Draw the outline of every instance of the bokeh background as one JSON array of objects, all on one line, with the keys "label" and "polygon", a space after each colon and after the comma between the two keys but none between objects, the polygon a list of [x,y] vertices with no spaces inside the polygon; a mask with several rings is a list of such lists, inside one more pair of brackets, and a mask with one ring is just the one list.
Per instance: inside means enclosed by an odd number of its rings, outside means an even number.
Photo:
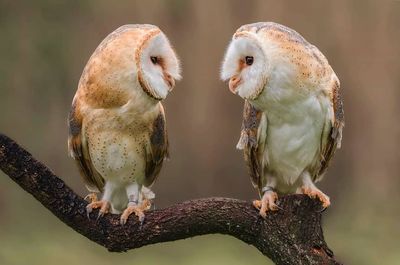
[{"label": "bokeh background", "polygon": [[[241,124],[242,100],[229,92],[226,85],[218,79],[220,62],[232,34],[240,25],[258,21],[275,21],[294,28],[326,55],[340,79],[344,93],[346,121],[343,144],[320,188],[331,196],[332,205],[324,216],[324,229],[327,242],[341,260],[347,264],[400,264],[400,213],[399,209],[400,129],[400,1],[394,0],[268,1],[219,0],[187,1],[182,0],[148,1],[52,1],[48,0],[28,1],[0,0],[0,131],[16,140],[47,165],[81,195],[86,193],[74,163],[67,155],[67,115],[82,70],[92,52],[106,35],[121,25],[131,23],[149,23],[159,25],[170,39],[182,61],[184,78],[165,102],[166,107],[172,158],[164,167],[155,188],[158,207],[164,207],[183,200],[211,196],[224,196],[250,200],[256,197],[245,168],[241,152],[235,150]],[[121,254],[112,254],[67,227],[0,171],[0,265],[41,264],[231,264],[267,264],[265,258],[252,247],[227,236],[212,235],[146,247]]]}]

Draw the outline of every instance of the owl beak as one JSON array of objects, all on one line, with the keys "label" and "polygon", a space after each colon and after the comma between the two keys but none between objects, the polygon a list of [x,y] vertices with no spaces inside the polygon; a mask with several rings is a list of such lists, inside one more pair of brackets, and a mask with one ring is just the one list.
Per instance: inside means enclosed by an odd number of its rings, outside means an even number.
[{"label": "owl beak", "polygon": [[165,73],[164,75],[164,79],[166,83],[167,83],[169,87],[169,91],[170,91],[174,88],[175,84],[175,81],[173,77],[169,74]]},{"label": "owl beak", "polygon": [[237,90],[237,88],[240,84],[242,80],[241,79],[239,76],[236,75],[232,77],[229,81],[229,87],[230,91],[234,94],[236,94]]}]

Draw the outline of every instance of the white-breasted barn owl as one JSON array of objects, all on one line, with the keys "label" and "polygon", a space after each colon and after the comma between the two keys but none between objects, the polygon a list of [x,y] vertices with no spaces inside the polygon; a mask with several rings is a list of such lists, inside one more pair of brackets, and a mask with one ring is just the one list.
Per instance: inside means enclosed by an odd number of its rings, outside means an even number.
[{"label": "white-breasted barn owl", "polygon": [[344,122],[344,113],[339,80],[323,54],[294,30],[273,22],[262,22],[242,26],[236,31],[226,52],[221,71],[221,78],[229,81],[229,88],[234,93],[245,99],[243,121],[241,135],[237,148],[244,150],[244,156],[250,172],[252,182],[260,193],[261,201],[255,201],[254,205],[260,210],[260,214],[265,217],[267,210],[277,210],[276,202],[278,194],[293,193],[303,193],[320,200],[325,208],[331,204],[329,198],[316,187],[314,183],[321,180],[336,149],[340,147]]}]

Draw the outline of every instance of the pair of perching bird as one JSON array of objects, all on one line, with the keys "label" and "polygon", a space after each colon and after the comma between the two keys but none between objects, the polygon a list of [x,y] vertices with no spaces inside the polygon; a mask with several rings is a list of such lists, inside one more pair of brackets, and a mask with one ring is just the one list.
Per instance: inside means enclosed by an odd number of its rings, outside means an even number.
[{"label": "pair of perching bird", "polygon": [[[277,210],[276,201],[279,193],[302,193],[320,200],[324,208],[330,205],[329,198],[313,184],[322,178],[336,149],[340,147],[344,118],[339,81],[324,55],[295,31],[277,23],[268,22],[244,25],[236,31],[228,48],[222,65],[221,78],[229,81],[229,90],[245,99],[242,129],[237,148],[244,150],[244,157],[250,172],[252,183],[259,191],[261,200],[252,202],[264,218],[269,210]],[[100,208],[99,217],[108,212],[121,213],[121,223],[125,224],[130,214],[135,213],[143,222],[145,210],[149,209],[154,195],[149,188],[158,176],[164,160],[168,155],[168,142],[164,109],[160,102],[173,88],[176,80],[181,79],[179,61],[167,38],[158,27],[151,25],[125,25],[113,32],[102,41],[89,60],[82,74],[69,117],[69,136],[68,143],[70,155],[76,160],[87,187],[91,193],[87,196],[91,201],[87,207],[88,214],[95,208]],[[97,200],[96,192],[103,192],[102,200]]]}]

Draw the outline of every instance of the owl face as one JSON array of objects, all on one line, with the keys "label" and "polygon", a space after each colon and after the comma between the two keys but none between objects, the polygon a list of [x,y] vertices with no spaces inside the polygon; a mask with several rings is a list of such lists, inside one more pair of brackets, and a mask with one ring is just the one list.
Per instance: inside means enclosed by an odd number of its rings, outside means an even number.
[{"label": "owl face", "polygon": [[152,103],[155,101],[164,99],[173,88],[176,80],[181,79],[179,61],[166,36],[158,27],[151,25],[136,25],[125,25],[119,28],[107,36],[100,44],[89,60],[82,75],[79,86],[84,88],[88,91],[87,95],[96,95],[86,101],[95,101],[100,97],[102,101],[119,102],[126,102],[130,99],[139,100]]},{"label": "owl face", "polygon": [[221,75],[221,79],[225,81],[229,80],[229,88],[232,93],[236,94],[245,99],[256,99],[262,92],[266,84],[268,76],[268,61],[261,40],[258,35],[252,32],[246,32],[242,31],[234,34],[231,42],[228,47],[222,64]]},{"label": "owl face", "polygon": [[175,80],[181,80],[179,61],[167,38],[159,29],[155,29],[143,38],[143,42],[139,46],[136,52],[136,60],[138,72],[138,78],[141,88],[151,97],[159,100],[164,99],[167,95],[175,86]]}]

